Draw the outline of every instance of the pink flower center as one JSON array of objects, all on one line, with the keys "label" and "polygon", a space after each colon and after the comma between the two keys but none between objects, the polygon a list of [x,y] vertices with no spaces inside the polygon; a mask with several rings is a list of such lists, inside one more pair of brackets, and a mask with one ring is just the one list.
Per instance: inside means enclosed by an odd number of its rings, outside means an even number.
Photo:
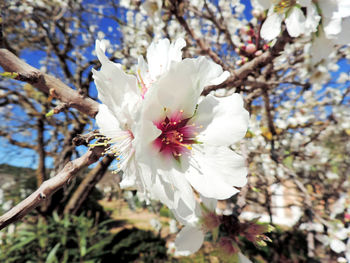
[{"label": "pink flower center", "polygon": [[181,155],[185,154],[189,154],[192,147],[190,146],[194,143],[197,143],[195,137],[197,134],[196,129],[197,127],[193,124],[187,124],[191,118],[182,118],[183,111],[182,110],[172,115],[170,118],[167,117],[163,120],[154,123],[158,129],[162,131],[161,135],[154,141],[154,145],[156,149],[164,154],[164,156],[169,157],[173,156],[177,161]]}]

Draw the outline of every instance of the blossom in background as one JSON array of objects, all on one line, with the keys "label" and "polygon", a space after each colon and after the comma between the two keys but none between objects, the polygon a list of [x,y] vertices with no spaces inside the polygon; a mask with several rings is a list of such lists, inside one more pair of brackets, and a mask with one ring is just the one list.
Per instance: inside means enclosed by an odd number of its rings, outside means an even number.
[{"label": "blossom in background", "polygon": [[[275,39],[281,32],[281,25],[284,20],[287,30],[290,36],[297,37],[303,34],[308,35],[312,33],[317,31],[317,27],[321,18],[318,14],[316,5],[310,0],[283,0],[279,1],[255,0],[255,1],[260,9],[268,9],[267,17],[261,28],[261,37],[268,41]],[[301,8],[306,7],[306,17]]]},{"label": "blossom in background", "polygon": [[350,258],[350,254],[349,252],[350,244],[349,240],[346,244],[347,239],[350,237],[350,227],[345,227],[343,223],[339,222],[336,222],[328,227],[327,231],[327,235],[321,234],[317,234],[316,237],[319,241],[325,245],[330,247],[333,252],[340,254],[338,253],[346,252],[346,256],[349,260]]},{"label": "blossom in background", "polygon": [[244,158],[233,151],[228,147],[243,138],[247,130],[249,114],[243,107],[243,98],[237,93],[221,99],[210,95],[204,98],[199,97],[205,86],[221,84],[230,74],[222,71],[222,67],[203,57],[182,60],[181,50],[186,43],[182,38],[171,44],[166,38],[150,45],[147,51],[147,64],[143,57],[139,59],[136,76],[127,74],[121,69],[121,65],[109,61],[104,53],[104,48],[100,41],[96,41],[96,52],[102,66],[100,71],[93,70],[93,75],[102,104],[96,118],[101,134],[108,138],[104,142],[108,147],[106,152],[115,155],[118,162],[118,170],[123,170],[124,174],[121,187],[134,186],[140,190],[150,194],[152,198],[160,200],[170,208],[185,227],[180,233],[179,238],[196,220],[198,206],[192,187],[205,198],[226,199],[240,191],[236,187],[245,186],[247,171]]},{"label": "blossom in background", "polygon": [[334,51],[334,45],[346,45],[350,44],[350,36],[349,32],[350,24],[350,1],[346,0],[331,1],[327,0],[319,0],[318,5],[321,11],[322,19],[322,26],[319,30],[317,35],[314,39],[311,47],[312,59],[313,65],[319,62],[323,59],[329,59],[330,54]]},{"label": "blossom in background", "polygon": [[[350,26],[350,1],[346,0],[336,0],[338,1],[322,0],[315,1],[307,0],[283,0],[279,1],[265,0],[251,0],[256,10],[268,10],[266,19],[263,23],[260,33],[262,38],[268,41],[275,39],[281,32],[281,25],[283,21],[290,36],[297,37],[301,35],[310,36],[313,34],[312,46],[310,52],[312,56],[312,64],[315,64],[328,57],[333,50],[335,45],[346,45],[350,43],[350,35],[347,33]],[[306,17],[302,8],[304,7],[306,11]]]},{"label": "blossom in background", "polygon": [[322,19],[322,27],[324,31],[326,38],[333,40],[337,44],[350,44],[350,39],[349,32],[348,32],[350,25],[350,1],[346,0],[328,1],[330,0],[320,0],[317,2],[321,11]]}]

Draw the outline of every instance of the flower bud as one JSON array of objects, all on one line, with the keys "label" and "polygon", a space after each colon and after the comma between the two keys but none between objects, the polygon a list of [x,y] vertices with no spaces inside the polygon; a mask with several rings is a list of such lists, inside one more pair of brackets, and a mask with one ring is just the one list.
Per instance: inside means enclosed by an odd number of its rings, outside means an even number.
[{"label": "flower bud", "polygon": [[248,54],[252,54],[256,52],[257,48],[256,48],[255,44],[251,44],[253,43],[247,45],[245,50]]}]

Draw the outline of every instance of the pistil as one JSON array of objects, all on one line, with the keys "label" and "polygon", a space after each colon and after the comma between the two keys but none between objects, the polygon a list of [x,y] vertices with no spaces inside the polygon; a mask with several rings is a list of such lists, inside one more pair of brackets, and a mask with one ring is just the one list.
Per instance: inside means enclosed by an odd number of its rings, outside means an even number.
[{"label": "pistil", "polygon": [[154,123],[158,129],[162,131],[161,135],[154,141],[154,145],[159,152],[166,156],[171,156],[178,160],[181,155],[185,154],[189,154],[192,149],[192,144],[196,143],[197,127],[193,124],[189,124],[190,118],[183,118],[183,110],[180,110],[169,117],[165,117],[165,119],[161,121]]}]

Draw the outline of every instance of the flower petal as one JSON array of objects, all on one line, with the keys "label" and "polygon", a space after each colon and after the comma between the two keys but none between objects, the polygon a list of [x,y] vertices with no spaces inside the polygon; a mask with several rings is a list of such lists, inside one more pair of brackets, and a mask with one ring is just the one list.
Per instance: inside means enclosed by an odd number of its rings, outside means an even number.
[{"label": "flower petal", "polygon": [[341,45],[346,45],[350,44],[350,35],[348,30],[346,30],[350,28],[350,17],[349,17],[342,19],[342,26],[343,30],[338,34],[334,40],[335,43]]},{"label": "flower petal", "polygon": [[350,15],[350,2],[347,0],[340,0],[338,1],[339,3],[339,9],[338,13],[341,17],[346,18],[344,17],[349,17]]},{"label": "flower petal", "polygon": [[156,42],[152,42],[152,43],[147,50],[147,54],[148,68],[150,74],[154,80],[167,71],[171,65],[172,62],[180,62],[182,59],[182,49],[186,44],[183,38],[180,38],[171,44],[168,39],[163,39]]},{"label": "flower petal", "polygon": [[246,174],[247,176],[247,170],[244,158],[231,150],[227,147],[222,146],[220,147],[210,146],[205,146],[193,147],[193,160],[191,160],[191,166],[186,172],[186,178],[195,189],[202,195],[208,198],[214,198],[220,200],[229,198],[240,191],[232,186],[243,187],[247,181]]},{"label": "flower petal", "polygon": [[325,33],[328,38],[334,38],[334,35],[336,35],[340,33],[342,28],[341,23],[342,23],[342,19],[339,15],[339,17],[334,17],[330,18],[324,17],[323,20],[323,24],[324,24],[323,28]]},{"label": "flower petal", "polygon": [[202,195],[200,195],[201,200],[207,209],[212,210],[210,211],[214,211],[216,208],[217,204],[217,200],[213,198],[208,198]]},{"label": "flower petal", "polygon": [[292,9],[289,14],[285,21],[288,32],[291,37],[297,37],[305,32],[305,21],[306,21],[305,17],[303,13],[299,7],[292,7]]},{"label": "flower petal", "polygon": [[330,242],[330,247],[334,252],[339,253],[344,252],[346,250],[346,246],[345,243],[337,239],[331,239]]},{"label": "flower petal", "polygon": [[117,119],[105,104],[100,104],[99,107],[99,111],[96,116],[96,122],[98,126],[100,129],[100,133],[109,138],[113,138],[116,134],[117,132],[121,131],[120,125],[118,120]]},{"label": "flower petal", "polygon": [[[270,0],[256,0],[256,4],[261,8],[264,10],[269,9],[272,3]],[[255,7],[254,4],[253,6]]]},{"label": "flower petal", "polygon": [[96,40],[96,53],[102,65],[100,71],[92,70],[95,82],[98,92],[98,97],[104,105],[105,105],[110,109],[122,124],[127,124],[131,125],[133,122],[133,116],[135,114],[141,99],[140,92],[137,85],[137,81],[136,77],[125,73],[121,68],[121,65],[113,62],[109,60],[104,53],[103,47],[100,41]]},{"label": "flower petal", "polygon": [[[157,90],[158,100],[162,106],[170,110],[169,114],[182,110],[184,111],[184,116],[189,117],[193,115],[196,106],[200,95],[204,88],[204,87],[224,80],[227,75],[228,74],[223,72],[221,66],[218,65],[204,57],[200,57],[195,59],[186,59],[178,63],[172,65],[169,71],[160,79],[156,82],[152,88]],[[157,118],[155,115],[155,121]]]},{"label": "flower petal", "polygon": [[249,260],[246,256],[241,253],[238,253],[239,261],[239,263],[251,263],[253,262]]},{"label": "flower petal", "polygon": [[317,28],[321,19],[321,17],[318,13],[316,5],[313,3],[311,3],[307,5],[307,15],[305,23],[305,26],[306,34],[310,34],[317,31]]},{"label": "flower petal", "polygon": [[166,171],[162,170],[158,170],[158,172],[162,178],[170,184],[172,192],[174,192],[174,201],[175,199],[174,209],[178,211],[178,215],[184,218],[191,215],[195,209],[196,201],[195,203],[194,195],[193,191],[185,176],[182,172],[177,171],[176,169]]},{"label": "flower petal", "polygon": [[198,251],[202,245],[204,240],[204,233],[199,229],[195,227],[188,225],[184,227],[183,227],[177,236],[175,240],[175,244],[177,252],[182,253],[187,253],[192,254]]},{"label": "flower petal", "polygon": [[230,96],[222,98],[217,98],[209,94],[198,106],[198,107],[195,119],[196,125],[202,125],[203,129],[197,137],[198,141],[214,145],[230,145],[238,141],[244,137],[248,128],[249,114],[243,106],[243,100],[240,94],[233,94]]},{"label": "flower petal", "polygon": [[123,171],[122,181],[120,183],[120,187],[123,189],[127,189],[131,190],[135,189],[144,192],[145,190],[144,184],[140,174],[141,172],[140,168],[136,161],[134,157],[132,157],[128,164],[127,168]]},{"label": "flower petal", "polygon": [[[150,171],[147,173],[143,174],[143,177],[145,185],[154,198],[159,200],[170,208],[174,210],[179,217],[186,221],[187,219],[192,218],[195,212],[196,206],[196,202],[194,198],[194,194],[192,189],[190,185],[187,181],[184,174],[180,172],[175,169],[165,170],[158,169],[155,174]],[[154,163],[152,164],[141,164],[141,166],[145,166],[149,167],[152,165],[157,165]]]},{"label": "flower petal", "polygon": [[312,49],[311,47],[312,55],[312,63],[315,64],[319,62],[323,59],[325,59],[329,57],[329,55],[333,50],[333,46],[334,46],[333,42],[325,37],[324,33],[320,30],[319,35],[314,41],[312,44]]},{"label": "flower petal", "polygon": [[281,30],[281,25],[284,15],[273,12],[273,6],[272,6],[269,11],[266,19],[262,26],[260,33],[262,38],[268,41],[270,41],[274,39],[280,34]]}]

